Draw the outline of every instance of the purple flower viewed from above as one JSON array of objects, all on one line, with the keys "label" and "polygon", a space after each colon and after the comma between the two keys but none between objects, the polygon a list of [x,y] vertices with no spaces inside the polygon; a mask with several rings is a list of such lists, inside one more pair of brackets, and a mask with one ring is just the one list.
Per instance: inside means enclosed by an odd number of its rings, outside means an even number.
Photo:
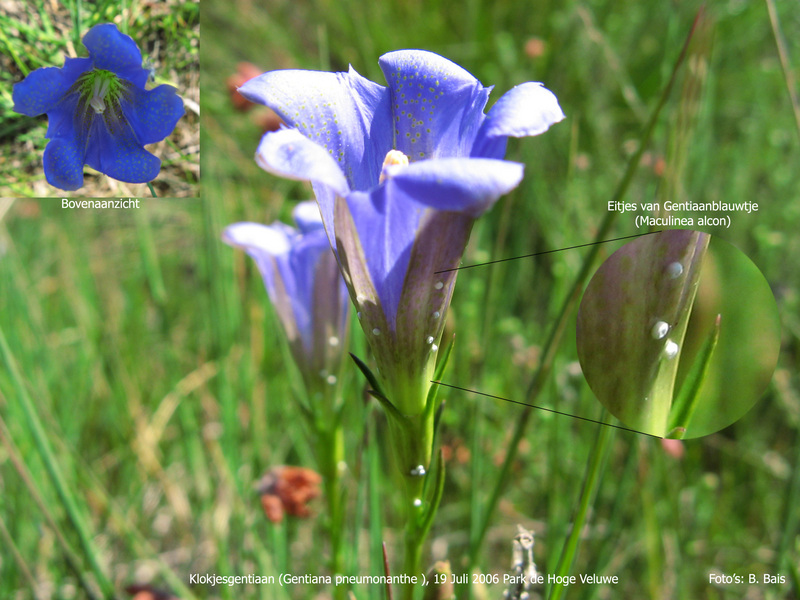
[{"label": "purple flower viewed from above", "polygon": [[142,67],[142,55],[132,38],[121,33],[113,23],[96,25],[83,37],[83,43],[89,52],[89,58],[66,58],[63,68],[48,67],[35,70],[13,88],[14,111],[29,116],[48,115],[47,143],[43,160],[46,179],[52,186],[65,190],[76,190],[83,186],[83,166],[87,165],[115,179],[130,183],[145,183],[157,178],[161,164],[160,159],[144,149],[145,145],[157,142],[170,135],[184,111],[183,104],[174,87],[165,84],[146,91],[148,71]]},{"label": "purple flower viewed from above", "polygon": [[525,83],[510,90],[484,115],[490,91],[463,68],[438,55],[420,50],[400,50],[381,56],[379,63],[388,82],[388,88],[369,81],[351,69],[346,74],[293,70],[268,72],[247,82],[239,91],[249,100],[267,105],[281,116],[289,128],[264,135],[255,158],[262,168],[282,176],[312,182],[322,218],[392,402],[405,414],[417,414],[425,397],[452,292],[457,268],[475,219],[491,208],[498,198],[520,184],[524,166],[503,160],[507,138],[537,135],[564,118],[555,96],[539,83]]},{"label": "purple flower viewed from above", "polygon": [[300,202],[293,214],[299,230],[279,222],[269,225],[246,222],[230,225],[223,232],[223,241],[229,245],[243,249],[255,260],[264,281],[269,296],[288,339],[293,357],[302,374],[309,392],[319,389],[322,385],[335,383],[346,344],[349,316],[348,293],[323,228],[316,202]]}]

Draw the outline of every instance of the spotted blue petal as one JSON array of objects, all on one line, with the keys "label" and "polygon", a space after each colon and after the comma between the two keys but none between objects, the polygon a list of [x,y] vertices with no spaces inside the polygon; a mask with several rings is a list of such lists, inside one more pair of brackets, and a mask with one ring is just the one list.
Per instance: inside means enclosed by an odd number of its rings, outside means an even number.
[{"label": "spotted blue petal", "polygon": [[133,39],[121,33],[114,24],[102,24],[94,27],[85,35],[83,41],[90,54],[89,58],[67,58],[62,68],[48,67],[34,71],[13,89],[14,111],[31,116],[48,114],[47,136],[50,140],[45,150],[43,162],[46,179],[52,186],[67,190],[76,190],[83,186],[83,166],[88,165],[112,178],[131,183],[143,183],[153,180],[159,173],[161,160],[144,149],[145,145],[157,142],[170,135],[184,111],[183,104],[174,87],[163,85],[149,91],[144,88],[149,74],[142,66],[142,56]]},{"label": "spotted blue petal", "polygon": [[92,68],[92,61],[87,58],[66,58],[64,68],[48,67],[35,70],[28,75],[24,80],[14,85],[12,94],[15,112],[33,117],[41,115],[53,109],[79,76]]},{"label": "spotted blue petal", "polygon": [[279,114],[286,124],[294,128],[323,149],[337,164],[352,189],[366,189],[377,184],[384,156],[392,147],[388,90],[362,77],[352,67],[348,73],[330,73],[294,70],[268,72],[245,83],[238,91],[252,101],[267,105]]},{"label": "spotted blue petal", "polygon": [[129,36],[122,34],[114,24],[108,23],[98,25],[89,30],[83,38],[83,43],[89,52],[92,59],[94,68],[111,71],[140,88],[144,88],[148,75],[147,70],[142,67],[142,55],[134,40]]},{"label": "spotted blue petal", "polygon": [[123,101],[122,110],[132,131],[140,146],[159,142],[171,134],[180,118],[184,115],[183,101],[178,95],[175,87],[167,85],[160,85],[154,89],[148,90],[134,86],[130,88],[130,98]]},{"label": "spotted blue petal", "polygon": [[483,111],[492,88],[486,88],[474,77],[460,66],[434,53],[414,50],[402,50],[389,53],[380,58],[379,63],[389,84],[392,101],[392,119],[395,137],[395,146],[413,161],[432,158],[469,156],[473,140],[484,118]]}]

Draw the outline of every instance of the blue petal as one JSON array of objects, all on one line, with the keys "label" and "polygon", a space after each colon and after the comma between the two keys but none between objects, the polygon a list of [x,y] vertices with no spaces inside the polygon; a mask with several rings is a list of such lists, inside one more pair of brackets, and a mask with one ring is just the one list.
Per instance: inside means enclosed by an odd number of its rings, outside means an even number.
[{"label": "blue petal", "polygon": [[91,60],[84,58],[66,58],[64,68],[50,67],[37,69],[32,72],[21,82],[14,84],[12,94],[14,105],[14,111],[29,116],[36,116],[46,113],[55,106],[80,75],[91,68]]},{"label": "blue petal", "polygon": [[117,180],[130,183],[145,183],[157,178],[162,160],[145,150],[136,139],[133,132],[125,121],[117,118],[110,109],[101,115],[93,115],[86,145],[85,164]]},{"label": "blue petal", "polygon": [[44,151],[43,164],[46,178],[49,184],[59,189],[73,191],[83,187],[83,156],[76,137],[65,137],[53,139],[49,141]]},{"label": "blue petal", "polygon": [[[395,197],[394,188],[390,186],[381,186],[370,192],[353,192],[347,198],[347,203],[367,267],[370,279],[380,302],[385,317],[391,329],[394,330],[395,318],[412,245],[416,232],[416,227],[426,207],[417,202],[413,198]],[[364,290],[355,289],[356,296],[361,295]],[[337,237],[342,233],[337,227]],[[355,265],[346,265],[351,270]]]},{"label": "blue petal", "polygon": [[[303,338],[305,347],[310,350],[313,344],[313,314],[315,306],[315,284],[318,274],[318,266],[322,257],[331,255],[331,249],[324,231],[320,230],[301,235],[295,241],[289,256],[289,261],[282,273],[285,283],[288,278],[293,278],[293,289],[290,294],[293,304],[298,327]],[[336,288],[328,289],[328,297],[324,298],[324,302],[330,303],[335,301],[329,294]],[[341,279],[334,263],[336,279],[333,283],[339,283]]]},{"label": "blue petal", "polygon": [[349,191],[348,184],[338,164],[323,147],[311,141],[295,129],[283,129],[265,134],[260,142],[256,155],[256,161],[262,168],[279,176],[300,180],[312,181],[324,224],[329,236],[331,246],[335,248],[333,221],[335,195],[345,196]]},{"label": "blue petal", "polygon": [[475,157],[502,158],[505,153],[505,142],[507,137],[521,137],[538,135],[547,131],[549,127],[565,118],[555,95],[539,83],[529,82],[513,88],[501,97],[489,112],[477,136],[471,155]]},{"label": "blue petal", "polygon": [[406,196],[437,210],[461,212],[473,218],[477,218],[489,209],[500,197],[516,187],[523,178],[523,164],[506,161],[480,158],[468,159],[451,158],[413,163],[406,167],[390,167],[387,171],[389,178],[386,183]]},{"label": "blue petal", "polygon": [[170,135],[174,129],[178,121],[185,113],[182,99],[177,95],[177,91],[173,86],[161,85],[151,90],[144,90],[134,87],[129,88],[128,100],[123,102],[122,109],[139,142],[143,145],[159,142]]},{"label": "blue petal", "polygon": [[268,72],[245,83],[238,91],[249,100],[267,105],[278,113],[287,125],[295,128],[327,151],[338,164],[352,189],[368,189],[377,184],[384,157],[392,147],[391,119],[388,90],[362,77],[352,69],[347,73],[329,73],[312,71],[290,70]]},{"label": "blue petal", "polygon": [[[46,134],[47,138],[52,139],[63,137],[72,137],[76,135],[76,127],[80,125],[82,118],[85,115],[77,105],[81,95],[77,92],[73,92],[62,97],[61,101],[48,110],[48,126]],[[87,104],[83,102],[83,109],[89,108]]]},{"label": "blue petal", "polygon": [[344,176],[337,163],[323,147],[311,141],[295,129],[282,129],[276,132],[270,132],[263,136],[256,153],[256,161],[263,169],[283,177],[304,181],[311,181],[323,183],[342,195],[346,194],[349,189]]},{"label": "blue petal", "polygon": [[123,78],[133,83],[140,88],[144,88],[148,77],[148,72],[142,68],[142,55],[136,44],[132,38],[120,32],[115,24],[107,23],[94,26],[83,36],[83,44],[89,50],[90,56],[96,68],[111,71]]},{"label": "blue petal", "polygon": [[484,88],[478,80],[458,65],[434,53],[416,50],[400,50],[383,55],[379,61],[391,91],[394,133],[396,148],[406,154],[411,161],[434,158],[468,156],[476,134],[485,117],[483,113],[491,88]]},{"label": "blue petal", "polygon": [[47,136],[50,140],[45,149],[43,159],[43,165],[47,182],[60,189],[74,191],[83,186],[83,168],[88,130],[83,130],[80,118],[76,117],[78,94],[70,94],[48,112],[48,125]]},{"label": "blue petal", "polygon": [[[324,290],[318,289],[318,281],[323,275],[319,270],[320,261],[328,256],[332,257],[330,248],[324,232],[320,229],[307,234],[300,234],[289,226],[279,223],[268,226],[252,223],[237,223],[226,228],[223,234],[223,240],[230,245],[244,249],[256,262],[264,280],[267,291],[290,341],[301,339],[307,357],[312,354],[314,343],[313,321],[316,303],[315,294],[322,292],[326,305],[346,306],[346,292],[334,262],[331,266],[335,279],[331,282],[338,293],[338,298],[331,297],[331,288]],[[345,316],[338,309],[332,317],[337,321]],[[321,309],[321,315],[327,312]]]},{"label": "blue petal", "polygon": [[337,372],[342,359],[340,344],[347,335],[347,323],[350,306],[347,289],[323,228],[318,225],[315,230],[300,234],[294,243],[290,255],[289,267],[295,280],[295,288],[292,300],[305,351],[304,359],[311,369],[311,377],[316,379],[325,373]]},{"label": "blue petal", "polygon": [[294,229],[281,223],[276,223],[270,226],[248,222],[241,222],[229,226],[223,231],[222,240],[229,245],[243,249],[255,260],[264,280],[266,287],[271,299],[275,296],[277,290],[273,262],[274,258],[289,254],[292,239],[296,236]]},{"label": "blue petal", "polygon": [[297,224],[300,231],[304,233],[323,229],[323,224],[318,206],[316,201],[310,200],[308,201],[300,202],[293,211],[293,218]]},{"label": "blue petal", "polygon": [[[418,243],[419,227],[428,209],[458,213],[470,218],[476,218],[491,207],[499,197],[514,188],[522,178],[522,165],[510,162],[486,159],[444,159],[433,161],[424,161],[391,170],[385,184],[366,193],[353,191],[346,199],[363,253],[367,260],[370,277],[390,327],[394,330],[395,323],[413,246]],[[436,236],[442,233],[428,228],[426,235]],[[459,257],[464,246],[457,249]]]},{"label": "blue petal", "polygon": [[[263,279],[267,292],[290,342],[298,340],[301,336],[297,317],[291,300],[296,294],[295,280],[289,267],[289,257],[293,242],[298,235],[294,229],[281,223],[276,223],[270,226],[254,223],[243,222],[232,225],[225,229],[222,236],[223,241],[229,245],[243,249],[255,260]],[[307,311],[299,316],[301,320],[308,319]]]}]

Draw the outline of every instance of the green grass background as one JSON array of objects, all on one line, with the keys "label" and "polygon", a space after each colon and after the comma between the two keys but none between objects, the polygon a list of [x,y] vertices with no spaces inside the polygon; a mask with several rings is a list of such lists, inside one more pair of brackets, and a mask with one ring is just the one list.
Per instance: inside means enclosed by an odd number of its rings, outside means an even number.
[{"label": "green grass background", "polygon": [[[251,61],[264,70],[289,67],[346,70],[348,64],[380,83],[379,54],[399,48],[425,48],[449,57],[495,88],[490,103],[518,82],[540,80],[556,93],[568,118],[541,137],[510,142],[508,158],[526,163],[525,181],[476,224],[465,258],[467,264],[590,243],[694,18],[697,3],[612,1],[522,2],[517,1],[407,2],[203,0],[201,10],[203,193],[201,200],[144,201],[137,211],[68,211],[52,201],[0,202],[0,327],[18,371],[0,368],[0,589],[7,598],[85,598],[89,589],[113,589],[122,598],[127,584],[149,582],[190,598],[306,598],[330,595],[328,588],[236,587],[183,589],[190,573],[244,574],[325,573],[326,543],[320,518],[271,526],[264,517],[252,485],[272,464],[314,465],[307,433],[299,416],[274,314],[253,264],[218,241],[223,226],[234,221],[287,219],[295,201],[311,197],[310,187],[269,176],[252,159],[260,135],[256,114],[233,111],[225,82],[239,61]],[[776,297],[783,327],[779,366],[764,396],[742,419],[722,432],[684,443],[684,458],[675,460],[656,439],[616,432],[573,572],[620,576],[618,586],[570,586],[566,598],[794,598],[798,593],[800,474],[800,310],[800,217],[799,138],[765,3],[714,1],[626,200],[637,202],[670,199],[757,201],[759,213],[733,215],[731,229],[708,231],[736,245],[762,270]],[[522,402],[550,328],[588,249],[583,248],[462,271],[448,320],[459,333],[445,381]],[[567,536],[599,426],[535,410],[476,566],[484,573],[507,573],[517,522],[536,532],[536,563],[542,573],[552,572]],[[522,407],[445,389],[446,404],[440,436],[448,451],[446,492],[423,561],[445,558],[462,575],[469,543]],[[345,563],[352,574],[382,573],[379,542],[385,539],[393,570],[400,568],[399,498],[379,441],[386,438],[384,421],[353,372],[348,375],[348,523]],[[601,409],[579,372],[572,318],[539,405],[593,419],[601,419]],[[75,509],[71,511],[40,458],[22,396],[30,398]],[[777,12],[795,74],[800,63],[800,14],[795,3],[778,1]],[[784,575],[785,585],[710,585],[711,573]],[[459,598],[500,598],[503,586],[459,588]],[[613,237],[638,233],[628,215],[617,218]],[[356,598],[383,598],[379,587],[355,587]],[[88,544],[75,531],[76,520],[86,525]],[[353,350],[367,355],[356,331]]]}]

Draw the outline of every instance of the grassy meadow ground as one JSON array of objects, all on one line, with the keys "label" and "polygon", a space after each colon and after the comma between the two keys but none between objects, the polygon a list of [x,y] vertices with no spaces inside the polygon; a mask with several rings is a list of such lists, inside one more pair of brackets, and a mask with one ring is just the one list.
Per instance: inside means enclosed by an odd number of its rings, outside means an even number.
[{"label": "grassy meadow ground", "polygon": [[[230,222],[288,220],[293,204],[312,195],[309,186],[272,177],[252,160],[267,114],[235,111],[225,82],[243,60],[265,70],[280,68],[348,69],[384,84],[376,59],[394,48],[424,48],[451,58],[494,89],[490,104],[516,83],[539,80],[556,93],[567,118],[541,137],[510,141],[507,158],[526,163],[524,182],[475,225],[464,265],[591,243],[693,22],[699,4],[602,0],[557,2],[490,1],[361,3],[354,0],[202,0],[201,42],[203,184],[201,199],[142,199],[138,210],[63,210],[57,200],[0,200],[0,596],[13,599],[129,597],[125,586],[151,583],[182,598],[332,598],[330,586],[190,586],[189,574],[324,574],[328,549],[319,499],[312,505],[316,516],[272,525],[265,517],[253,485],[274,465],[316,466],[276,318],[252,261],[219,242],[222,229]],[[572,585],[563,598],[711,598],[785,599],[800,594],[800,215],[800,123],[796,123],[766,2],[711,2],[625,200],[632,202],[676,200],[759,202],[758,213],[732,215],[731,228],[704,228],[745,252],[764,274],[776,298],[782,325],[781,352],[773,379],[756,405],[732,427],[666,450],[658,440],[615,429],[571,573],[619,576],[617,585]],[[445,382],[524,403],[548,337],[589,249],[585,247],[461,271],[448,320],[458,333]],[[535,558],[540,574],[553,573],[570,530],[600,427],[594,423],[533,410],[484,542],[475,553],[475,572],[508,573],[517,523],[536,533]],[[424,553],[424,564],[446,559],[460,576],[523,407],[463,391],[442,389],[446,403],[439,435],[448,464],[444,497]],[[350,367],[344,382],[347,400],[345,569],[350,574],[382,574],[381,541],[386,541],[392,572],[400,569],[401,503],[384,448],[386,422],[376,403],[365,398],[361,375]],[[579,371],[573,312],[536,405],[599,421],[604,413]],[[800,12],[794,2],[776,0],[777,18],[796,80],[800,61]],[[458,598],[502,598],[503,585],[458,586]],[[638,234],[631,215],[619,215],[608,239]],[[385,598],[380,586],[354,586],[356,599]],[[709,574],[744,575],[744,584],[717,585]],[[351,351],[367,358],[360,330],[354,328]],[[615,242],[601,245],[600,259],[622,246]],[[763,584],[763,575],[783,576],[785,583]],[[555,597],[561,590],[543,588],[542,597]]]}]

